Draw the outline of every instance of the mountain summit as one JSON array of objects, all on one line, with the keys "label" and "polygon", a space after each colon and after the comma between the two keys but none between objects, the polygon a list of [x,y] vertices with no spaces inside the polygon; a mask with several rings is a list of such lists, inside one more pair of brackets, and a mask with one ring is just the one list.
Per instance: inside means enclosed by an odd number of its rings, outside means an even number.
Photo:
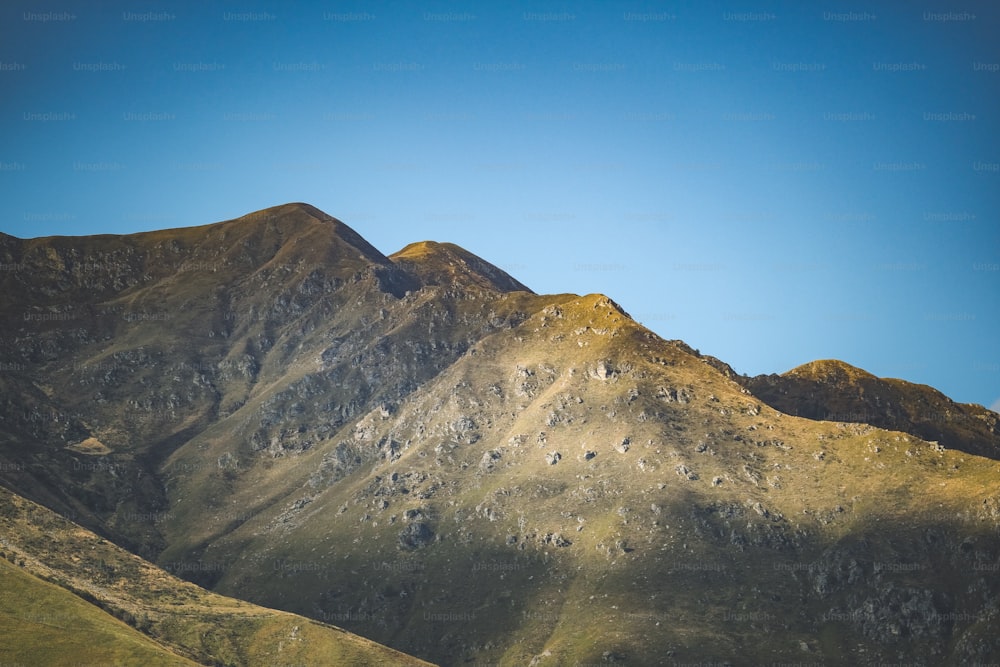
[{"label": "mountain summit", "polygon": [[953,403],[929,388],[875,377],[841,362],[816,362],[781,376],[744,377],[679,341],[662,340],[603,295],[539,295],[482,258],[449,243],[421,242],[386,257],[344,224],[306,204],[288,204],[217,224],[123,236],[0,240],[2,295],[0,483],[182,578],[224,595],[327,622],[442,666],[481,663],[521,665],[810,662],[824,664],[899,662],[954,664],[1000,661],[996,622],[1000,585],[1000,502],[995,413]]},{"label": "mountain summit", "polygon": [[454,244],[425,241],[411,244],[389,257],[394,262],[419,276],[426,285],[471,284],[504,292],[522,291],[531,292],[528,288],[497,267]]}]

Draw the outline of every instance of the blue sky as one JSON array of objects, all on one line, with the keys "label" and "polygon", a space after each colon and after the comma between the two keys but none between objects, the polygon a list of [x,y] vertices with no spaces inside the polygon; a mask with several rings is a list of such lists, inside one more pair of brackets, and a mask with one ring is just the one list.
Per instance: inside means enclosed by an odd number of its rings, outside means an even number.
[{"label": "blue sky", "polygon": [[209,223],[289,201],[306,201],[345,221],[387,255],[416,240],[452,241],[501,266],[538,292],[606,293],[661,336],[681,339],[749,374],[780,372],[817,358],[839,358],[878,374],[929,384],[962,401],[995,405],[1000,396],[1000,46],[1000,4],[992,2],[581,2],[577,3],[257,2],[8,2],[0,6],[0,231],[22,237],[127,232]]}]

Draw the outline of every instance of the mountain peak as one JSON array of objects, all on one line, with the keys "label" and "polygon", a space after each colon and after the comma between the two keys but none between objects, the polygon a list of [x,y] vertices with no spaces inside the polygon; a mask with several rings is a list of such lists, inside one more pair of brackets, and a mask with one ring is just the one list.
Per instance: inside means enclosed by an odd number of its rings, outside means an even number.
[{"label": "mountain peak", "polygon": [[342,221],[307,203],[293,202],[256,211],[226,222],[244,226],[250,223],[255,223],[285,236],[294,232],[296,236],[302,231],[319,223],[317,238],[312,239],[324,246],[335,238],[347,244],[357,251],[364,260],[381,265],[387,265],[389,260],[358,233]]},{"label": "mountain peak", "polygon": [[470,283],[485,288],[502,292],[532,291],[501,269],[455,244],[430,241],[422,241],[410,244],[388,257],[394,263],[419,276],[425,284],[436,285],[449,285],[457,282]]},{"label": "mountain peak", "polygon": [[839,360],[832,359],[817,360],[803,364],[784,373],[783,377],[794,377],[831,382],[853,382],[863,378],[875,379],[877,377],[864,370]]}]

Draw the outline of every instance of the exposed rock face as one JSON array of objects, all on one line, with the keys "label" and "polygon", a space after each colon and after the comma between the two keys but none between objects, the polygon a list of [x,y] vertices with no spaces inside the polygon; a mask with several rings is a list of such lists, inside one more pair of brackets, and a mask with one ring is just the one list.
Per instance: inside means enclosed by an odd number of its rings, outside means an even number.
[{"label": "exposed rock face", "polygon": [[[908,433],[787,415],[763,379],[742,379],[723,363],[643,329],[607,296],[535,295],[505,273],[456,246],[424,242],[385,257],[343,224],[307,205],[286,205],[217,225],[121,237],[21,240],[0,236],[0,262],[26,267],[0,276],[4,339],[0,396],[12,416],[0,422],[0,478],[7,485],[220,592],[330,621],[412,654],[443,663],[571,664],[600,662],[608,656],[627,664],[658,664],[666,655],[679,662],[887,662],[1000,660],[1000,645],[987,628],[996,613],[1000,583],[988,570],[1000,562],[1000,466],[978,440],[939,438],[941,447]],[[858,376],[807,379],[815,394],[870,381]]]},{"label": "exposed rock face", "polygon": [[401,548],[409,550],[425,546],[431,543],[434,538],[434,533],[426,523],[422,522],[415,522],[409,524],[400,534],[399,539]]}]

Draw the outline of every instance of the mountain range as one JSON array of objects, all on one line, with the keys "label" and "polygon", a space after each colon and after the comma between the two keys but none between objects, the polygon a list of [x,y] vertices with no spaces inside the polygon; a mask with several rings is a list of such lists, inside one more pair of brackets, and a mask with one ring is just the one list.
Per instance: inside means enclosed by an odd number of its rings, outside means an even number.
[{"label": "mountain range", "polygon": [[[780,375],[749,377],[678,340],[661,339],[605,295],[538,295],[491,263],[451,243],[418,242],[385,256],[346,224],[307,204],[286,204],[221,223],[137,234],[22,239],[0,234],[0,402],[0,475],[6,579],[49,600],[63,617],[87,614],[121,651],[159,652],[162,664],[364,663],[465,665],[682,664],[964,664],[1000,662],[1000,416],[980,406],[956,403],[930,387],[876,377],[838,360],[815,361]],[[0,660],[17,661],[47,645],[55,624],[36,620],[7,595],[0,613]]]}]

